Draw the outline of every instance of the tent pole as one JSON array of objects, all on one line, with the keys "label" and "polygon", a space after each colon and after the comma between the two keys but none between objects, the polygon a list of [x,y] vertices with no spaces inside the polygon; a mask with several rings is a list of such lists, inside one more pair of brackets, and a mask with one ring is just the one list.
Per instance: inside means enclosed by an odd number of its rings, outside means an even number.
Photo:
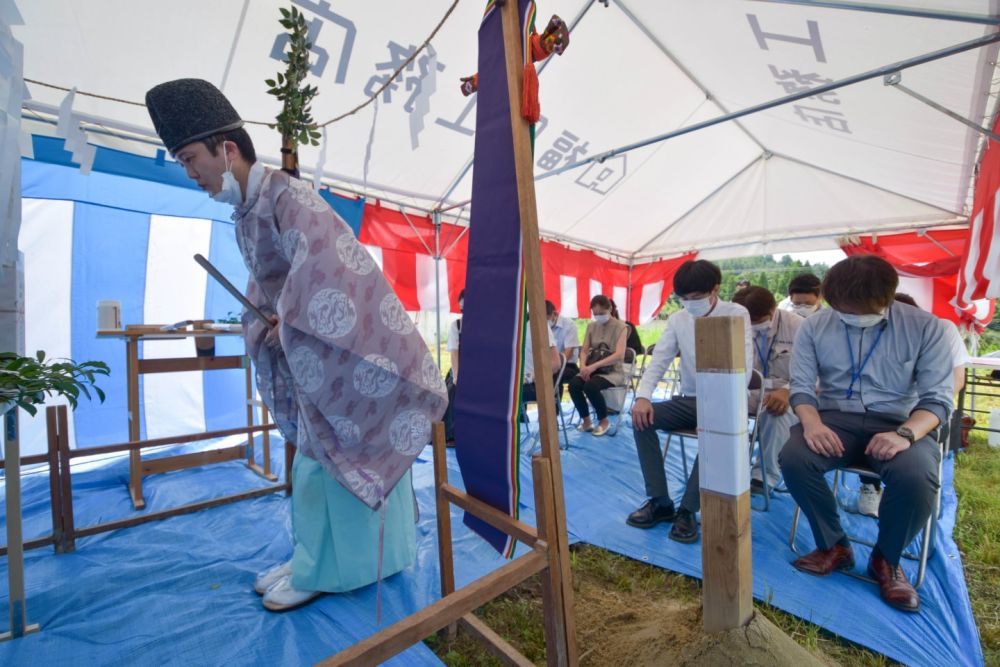
[{"label": "tent pole", "polygon": [[954,12],[927,10],[905,7],[854,2],[842,2],[827,0],[756,0],[775,4],[787,4],[813,8],[821,8],[838,9],[903,16],[941,20],[987,25],[1000,25],[1000,17]]},{"label": "tent pole", "polygon": [[749,107],[647,139],[610,150],[552,170],[536,177],[536,181],[552,177],[596,162],[600,163],[612,157],[713,126],[764,111],[793,102],[873,79],[884,77],[902,70],[938,60],[967,51],[1000,42],[1000,32],[995,32],[973,40],[968,41],[851,76]]},{"label": "tent pole", "polygon": [[441,346],[441,312],[440,289],[440,267],[441,255],[440,240],[441,218],[439,212],[432,212],[432,220],[434,228],[434,235],[435,249],[434,253],[435,267],[435,298],[436,330],[435,345],[438,367],[440,370],[442,361]]},{"label": "tent pole", "polygon": [[886,85],[891,86],[896,89],[959,122],[996,141],[1000,141],[1000,135],[999,135],[971,120],[966,118],[936,102],[909,88],[900,83],[901,77],[898,73],[886,77]]}]

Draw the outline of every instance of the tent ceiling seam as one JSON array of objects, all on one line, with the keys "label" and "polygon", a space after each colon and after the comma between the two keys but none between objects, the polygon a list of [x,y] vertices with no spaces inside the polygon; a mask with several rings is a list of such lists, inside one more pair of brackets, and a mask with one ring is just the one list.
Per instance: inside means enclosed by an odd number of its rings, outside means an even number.
[{"label": "tent ceiling seam", "polygon": [[738,170],[718,186],[697,202],[656,234],[634,252],[631,257],[638,257],[646,248],[657,240],[663,237],[666,233],[679,224],[696,210],[727,188],[737,179],[759,162],[766,159],[770,153],[766,152],[762,152]]},{"label": "tent ceiling seam", "polygon": [[850,176],[844,174],[829,168],[818,165],[812,162],[781,153],[775,153],[774,155],[780,158],[809,167],[816,169],[825,173],[845,179],[908,200],[963,219],[967,217],[963,211],[955,211],[947,209],[941,206],[924,201],[910,195],[904,194],[882,186]]},{"label": "tent ceiling seam", "polygon": [[[704,94],[707,100],[713,104],[724,114],[730,113],[729,109],[722,105],[718,98],[697,78],[690,71],[638,18],[625,4],[624,0],[614,0],[616,5],[663,54],[670,61],[680,70],[682,74]],[[768,148],[739,120],[735,118],[732,122],[752,141],[763,151],[768,152]]]}]

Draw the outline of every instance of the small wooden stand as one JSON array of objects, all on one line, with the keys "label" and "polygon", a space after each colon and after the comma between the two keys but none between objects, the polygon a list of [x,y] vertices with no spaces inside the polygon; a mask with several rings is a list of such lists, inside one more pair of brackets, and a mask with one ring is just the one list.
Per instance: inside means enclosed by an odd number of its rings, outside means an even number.
[{"label": "small wooden stand", "polygon": [[[201,330],[166,332],[156,325],[136,325],[121,331],[99,331],[97,335],[102,338],[120,338],[125,339],[129,430],[129,442],[149,444],[140,439],[141,407],[139,396],[139,376],[144,374],[245,368],[246,380],[246,420],[248,444],[201,452],[165,457],[144,461],[138,448],[130,450],[130,474],[129,489],[134,508],[143,509],[145,505],[142,489],[143,476],[246,458],[247,467],[269,481],[277,481],[277,476],[270,472],[270,445],[268,428],[262,431],[263,466],[257,465],[255,461],[253,407],[261,407],[263,426],[268,424],[267,408],[255,399],[254,385],[249,357],[245,355],[141,359],[139,355],[140,342],[147,341],[227,336],[240,336],[237,332]],[[195,437],[184,435],[155,440],[160,445],[177,444],[223,436],[223,431],[201,433]]]}]

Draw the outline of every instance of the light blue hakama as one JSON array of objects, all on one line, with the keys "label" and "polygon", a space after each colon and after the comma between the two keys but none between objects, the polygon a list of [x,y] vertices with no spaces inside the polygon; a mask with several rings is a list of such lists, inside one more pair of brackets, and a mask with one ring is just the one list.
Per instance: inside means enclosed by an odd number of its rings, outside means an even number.
[{"label": "light blue hakama", "polygon": [[[378,578],[379,536],[381,510],[373,511],[344,488],[325,471],[318,462],[297,452],[293,464],[292,522],[295,545],[291,563],[292,584],[296,589],[335,593],[353,590],[376,582]],[[415,512],[410,470],[406,472],[388,497],[385,512],[382,578],[386,578],[404,569],[414,562],[416,553],[415,534]]]}]

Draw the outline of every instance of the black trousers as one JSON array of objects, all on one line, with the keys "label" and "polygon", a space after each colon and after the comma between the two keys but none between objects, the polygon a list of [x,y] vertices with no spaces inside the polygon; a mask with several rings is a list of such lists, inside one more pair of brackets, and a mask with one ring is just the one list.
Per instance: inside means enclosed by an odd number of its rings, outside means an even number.
[{"label": "black trousers", "polygon": [[822,422],[839,436],[846,452],[841,457],[829,457],[813,452],[805,443],[802,424],[792,426],[789,439],[780,453],[779,460],[787,487],[809,521],[818,549],[828,549],[845,537],[834,496],[824,476],[827,471],[853,464],[863,464],[877,472],[886,485],[879,508],[879,531],[876,544],[883,557],[893,566],[897,565],[904,549],[926,524],[934,507],[934,501],[940,482],[938,473],[940,449],[933,432],[887,461],[881,461],[866,455],[864,451],[874,434],[893,431],[906,420],[900,416],[869,412],[860,414],[826,410],[820,412]]},{"label": "black trousers", "polygon": [[579,415],[583,418],[589,418],[589,412],[588,399],[593,406],[599,420],[605,419],[608,413],[606,403],[600,391],[615,386],[605,378],[599,375],[592,375],[589,381],[585,381],[579,376],[574,377],[569,383],[569,393]]}]

